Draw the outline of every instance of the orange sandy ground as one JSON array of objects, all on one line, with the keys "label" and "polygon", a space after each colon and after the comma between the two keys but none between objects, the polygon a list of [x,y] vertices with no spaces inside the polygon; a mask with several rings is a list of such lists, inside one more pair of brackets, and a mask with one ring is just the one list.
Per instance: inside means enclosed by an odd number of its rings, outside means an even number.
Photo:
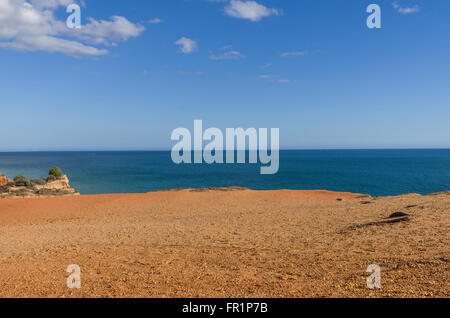
[{"label": "orange sandy ground", "polygon": [[[413,195],[375,198],[354,194],[319,191],[188,190],[135,194],[0,200],[0,297],[386,297],[450,297],[449,266],[450,193],[425,196]],[[381,266],[381,290],[371,290],[366,287],[367,268],[371,263]],[[67,289],[67,266],[74,263],[81,267],[82,289]],[[410,220],[393,224],[378,223],[397,210],[410,214]]]}]

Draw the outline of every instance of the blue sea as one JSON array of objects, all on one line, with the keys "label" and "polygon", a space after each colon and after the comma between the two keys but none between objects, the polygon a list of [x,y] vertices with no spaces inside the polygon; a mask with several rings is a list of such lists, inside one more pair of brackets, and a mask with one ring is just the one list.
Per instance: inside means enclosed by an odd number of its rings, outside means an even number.
[{"label": "blue sea", "polygon": [[280,169],[277,175],[260,175],[260,164],[225,164],[177,165],[172,162],[169,151],[139,152],[44,152],[22,153],[0,153],[0,172],[11,179],[16,175],[22,174],[32,178],[42,178],[46,176],[50,167],[58,166],[68,175],[72,186],[84,194],[121,193],[140,193],[168,189],[240,186],[258,190],[273,189],[320,189],[370,194],[376,196],[395,195],[407,193],[415,193],[426,194],[450,190],[450,149],[445,150],[300,150],[280,152]]}]

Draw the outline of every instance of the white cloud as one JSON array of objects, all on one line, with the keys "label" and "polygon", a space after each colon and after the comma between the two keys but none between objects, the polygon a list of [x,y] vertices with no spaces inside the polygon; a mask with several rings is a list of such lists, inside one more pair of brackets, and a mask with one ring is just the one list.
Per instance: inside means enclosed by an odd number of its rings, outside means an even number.
[{"label": "white cloud", "polygon": [[244,55],[238,51],[232,50],[233,51],[229,51],[216,55],[214,54],[208,57],[212,60],[232,60],[241,59],[245,58],[245,55]]},{"label": "white cloud", "polygon": [[298,56],[301,56],[305,55],[305,52],[299,51],[295,51],[297,52],[286,52],[281,54],[281,57]]},{"label": "white cloud", "polygon": [[109,20],[96,20],[88,17],[89,22],[78,29],[69,29],[64,20],[57,19],[56,14],[57,10],[65,11],[67,5],[77,1],[71,0],[0,0],[0,47],[23,51],[33,51],[56,52],[74,56],[97,56],[107,54],[107,49],[95,47],[93,45],[113,46],[121,41],[125,41],[130,38],[139,36],[145,28],[129,21],[125,18],[120,16],[114,16]]},{"label": "white cloud", "polygon": [[258,77],[258,78],[263,79],[268,79],[272,77],[269,75],[261,75],[259,76]]},{"label": "white cloud", "polygon": [[125,17],[117,16],[113,16],[110,21],[100,20],[99,21],[88,17],[89,24],[84,25],[79,29],[67,29],[66,33],[92,44],[96,44],[112,46],[117,44],[115,42],[125,41],[132,37],[138,37],[145,28],[139,25],[136,25],[129,21]]},{"label": "white cloud", "polygon": [[175,42],[175,44],[180,46],[180,51],[183,53],[187,54],[192,53],[198,50],[198,48],[197,44],[194,40],[184,37],[181,38]]},{"label": "white cloud", "polygon": [[397,10],[398,12],[402,14],[406,14],[415,13],[420,11],[420,7],[417,5],[415,5],[411,7],[404,7],[400,6],[400,4],[396,1],[392,3],[393,7],[393,8]]},{"label": "white cloud", "polygon": [[279,82],[277,83],[290,83],[290,80],[286,79],[281,79],[277,81]]},{"label": "white cloud", "polygon": [[33,6],[39,9],[48,8],[56,8],[60,6],[66,6],[66,7],[70,4],[74,3],[76,1],[68,0],[32,0],[30,1]]},{"label": "white cloud", "polygon": [[220,49],[221,52],[217,54],[212,54],[208,57],[212,60],[231,60],[242,59],[247,57],[238,51],[234,50],[232,45],[226,45],[222,47]]},{"label": "white cloud", "polygon": [[85,45],[75,41],[67,40],[45,35],[39,35],[41,36],[22,37],[18,40],[9,42],[0,42],[0,47],[23,51],[42,51],[54,53],[57,52],[73,56],[81,56],[85,55],[96,56],[107,54],[109,52],[104,49],[98,49],[94,47]]},{"label": "white cloud", "polygon": [[147,21],[149,22],[147,23],[154,24],[158,24],[163,22],[165,21],[159,18],[155,18]]},{"label": "white cloud", "polygon": [[263,17],[267,17],[273,15],[281,15],[281,11],[277,9],[268,8],[254,1],[249,1],[231,0],[230,4],[225,7],[225,13],[230,16],[235,18],[246,19],[255,22],[260,21]]}]

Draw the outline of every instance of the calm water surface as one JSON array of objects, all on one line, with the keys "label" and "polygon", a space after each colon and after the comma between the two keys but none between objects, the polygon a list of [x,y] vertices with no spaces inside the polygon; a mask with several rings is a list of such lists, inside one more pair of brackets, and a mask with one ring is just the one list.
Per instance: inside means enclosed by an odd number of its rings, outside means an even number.
[{"label": "calm water surface", "polygon": [[425,194],[450,190],[450,149],[446,150],[338,150],[280,151],[280,172],[275,175],[260,175],[260,166],[247,164],[221,165],[176,165],[171,161],[170,152],[51,152],[29,153],[0,153],[0,172],[12,179],[15,175],[21,174],[34,178],[42,178],[46,176],[50,167],[59,166],[68,175],[72,185],[83,194],[122,193],[138,193],[164,189],[239,186],[255,189],[321,189],[362,193],[374,195],[394,195],[406,193],[416,193]]}]

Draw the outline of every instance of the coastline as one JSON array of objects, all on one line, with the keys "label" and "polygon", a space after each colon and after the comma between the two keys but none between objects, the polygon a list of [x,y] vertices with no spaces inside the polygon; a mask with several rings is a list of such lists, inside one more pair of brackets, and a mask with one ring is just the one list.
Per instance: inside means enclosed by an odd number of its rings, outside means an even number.
[{"label": "coastline", "polygon": [[[323,191],[297,191],[293,190],[257,191],[242,189],[189,189],[132,194],[87,195],[32,199],[0,199],[0,285],[2,297],[385,297],[450,297],[449,263],[450,194],[446,193],[424,196],[413,194],[391,197],[372,197],[358,194]],[[382,270],[382,289],[368,290],[366,268],[371,264],[378,264]],[[82,289],[68,289],[66,267],[71,264],[80,265],[82,275]],[[391,213],[403,211],[409,216],[402,219],[389,219]]]},{"label": "coastline", "polygon": [[300,194],[308,194],[313,196],[317,195],[319,199],[321,195],[326,197],[326,195],[333,196],[333,197],[340,194],[345,197],[372,198],[372,199],[383,198],[392,198],[406,196],[417,196],[424,197],[450,194],[450,190],[425,194],[415,193],[405,193],[394,195],[374,195],[363,193],[318,189],[303,190],[293,189],[254,189],[238,186],[231,186],[227,187],[217,187],[205,188],[201,187],[197,188],[179,188],[156,190],[141,192],[106,193],[90,194],[82,194],[74,189],[74,192],[60,195],[44,195],[23,196],[19,195],[11,196],[0,196],[0,200],[13,199],[41,199],[50,198],[73,197],[95,197],[110,196],[145,195],[169,192],[169,193],[178,192],[188,192],[199,193],[219,191],[220,192],[243,191],[262,192],[277,192],[281,193],[286,192],[294,192]]},{"label": "coastline", "polygon": [[318,195],[333,195],[342,194],[344,197],[349,196],[356,196],[373,197],[368,194],[356,193],[341,191],[324,190],[320,189],[308,190],[279,189],[273,190],[260,190],[237,186],[231,186],[229,187],[196,188],[176,188],[170,189],[149,191],[145,192],[127,193],[111,193],[89,194],[80,194],[79,192],[75,192],[62,195],[47,195],[21,196],[20,195],[0,197],[0,200],[13,199],[34,199],[55,198],[80,196],[85,197],[117,196],[128,196],[126,195],[134,196],[154,194],[169,192],[169,193],[178,192],[190,192],[197,193],[212,192],[216,191],[221,192],[244,191],[263,192],[295,192],[303,194]]}]

